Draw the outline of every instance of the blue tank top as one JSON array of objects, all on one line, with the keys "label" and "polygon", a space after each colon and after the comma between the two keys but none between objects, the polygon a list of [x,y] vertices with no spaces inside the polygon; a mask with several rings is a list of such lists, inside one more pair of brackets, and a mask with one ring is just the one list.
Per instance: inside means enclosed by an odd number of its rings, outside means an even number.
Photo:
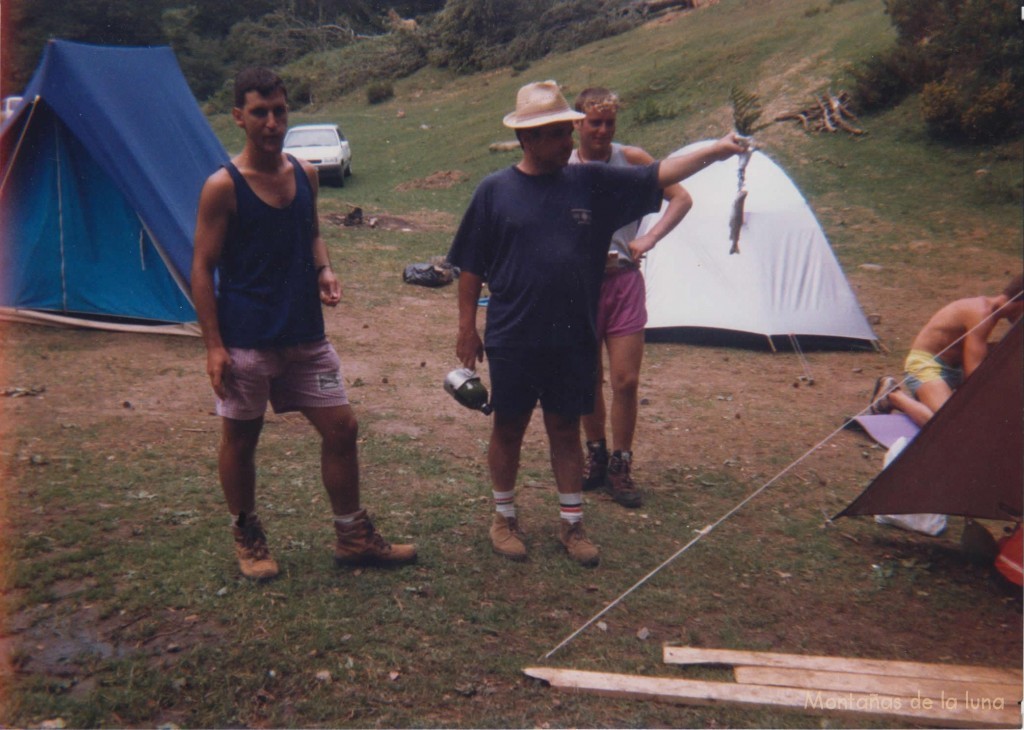
[{"label": "blue tank top", "polygon": [[253,349],[269,349],[316,341],[324,337],[324,324],[312,249],[315,214],[312,187],[300,164],[289,156],[295,174],[296,192],[293,200],[284,208],[275,208],[259,198],[233,163],[225,164],[235,186],[237,213],[230,223],[218,269],[218,316],[222,339],[226,346]]}]

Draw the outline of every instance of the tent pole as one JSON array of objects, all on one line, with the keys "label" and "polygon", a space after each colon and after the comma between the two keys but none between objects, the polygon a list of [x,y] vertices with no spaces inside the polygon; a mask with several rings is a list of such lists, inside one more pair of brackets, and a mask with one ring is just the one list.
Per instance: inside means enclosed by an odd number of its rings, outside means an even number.
[{"label": "tent pole", "polygon": [[36,110],[40,97],[36,96],[32,102],[28,118],[22,127],[18,141],[12,153],[8,167],[4,172],[3,178],[0,181],[0,193],[3,189],[16,161],[24,139],[30,126],[32,117]]},{"label": "tent pole", "polygon": [[54,125],[55,157],[55,162],[57,169],[57,185],[59,237],[60,266],[62,297],[62,312],[68,312],[66,275],[65,238],[64,231],[62,176],[62,165],[60,151],[59,123]]},{"label": "tent pole", "polygon": [[191,294],[191,289],[189,284],[181,275],[173,264],[170,258],[163,247],[156,238],[141,216],[137,216],[145,232],[154,248],[164,263],[168,272],[190,304],[194,305]]}]

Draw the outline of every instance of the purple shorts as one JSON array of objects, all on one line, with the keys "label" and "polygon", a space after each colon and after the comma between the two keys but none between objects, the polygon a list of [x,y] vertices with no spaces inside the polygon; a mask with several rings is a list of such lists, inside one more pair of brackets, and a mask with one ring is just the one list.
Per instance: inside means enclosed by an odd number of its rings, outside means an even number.
[{"label": "purple shorts", "polygon": [[598,339],[602,341],[608,337],[616,337],[634,334],[643,331],[647,322],[646,297],[644,279],[639,269],[624,269],[606,275],[602,283],[596,323]]},{"label": "purple shorts", "polygon": [[216,400],[216,412],[220,416],[236,420],[251,420],[264,416],[268,401],[276,413],[345,405],[349,403],[341,374],[340,359],[333,347],[327,340],[323,340],[284,348],[263,350],[236,348],[227,348],[233,362],[225,380],[226,398]]}]

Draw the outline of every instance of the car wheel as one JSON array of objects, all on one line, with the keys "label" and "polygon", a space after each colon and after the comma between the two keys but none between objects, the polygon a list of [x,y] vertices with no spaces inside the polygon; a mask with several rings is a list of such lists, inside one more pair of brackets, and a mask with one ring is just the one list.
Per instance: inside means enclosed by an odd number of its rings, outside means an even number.
[{"label": "car wheel", "polygon": [[342,174],[346,177],[352,175],[351,165],[350,164],[345,166],[344,173]]}]

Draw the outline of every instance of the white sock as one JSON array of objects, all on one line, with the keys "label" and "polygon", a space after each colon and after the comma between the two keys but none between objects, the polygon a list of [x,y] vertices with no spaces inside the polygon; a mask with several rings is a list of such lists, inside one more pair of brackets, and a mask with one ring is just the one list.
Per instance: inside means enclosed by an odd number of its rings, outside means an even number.
[{"label": "white sock", "polygon": [[514,490],[501,492],[492,490],[496,512],[506,518],[516,518],[516,511],[514,503]]},{"label": "white sock", "polygon": [[583,497],[582,492],[573,492],[575,493],[565,494],[559,493],[560,515],[561,519],[565,520],[571,523],[576,523],[582,521],[582,505]]}]

